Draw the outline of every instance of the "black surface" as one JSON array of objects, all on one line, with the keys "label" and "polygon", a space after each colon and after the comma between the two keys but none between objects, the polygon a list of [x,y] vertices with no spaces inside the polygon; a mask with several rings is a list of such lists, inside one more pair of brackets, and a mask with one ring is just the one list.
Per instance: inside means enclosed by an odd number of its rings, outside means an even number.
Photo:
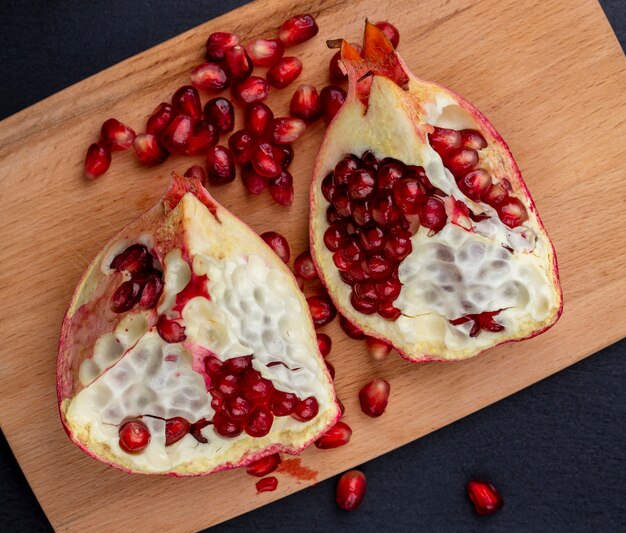
[{"label": "black surface", "polygon": [[[354,513],[340,512],[334,505],[335,478],[218,526],[211,531],[461,531],[626,531],[626,339],[618,343],[540,383],[460,421],[362,466],[368,478],[368,492],[362,508]],[[86,77],[246,2],[242,1],[154,0],[117,0],[101,1],[67,0],[22,2],[1,0],[0,13],[0,119],[10,115]],[[48,531],[50,527],[3,437],[0,441],[0,531]],[[492,480],[505,496],[505,507],[496,515],[481,518],[474,514],[463,492],[466,481],[476,475]],[[605,0],[601,3],[623,46],[626,41],[626,1]],[[210,506],[197,512],[211,513]]]}]

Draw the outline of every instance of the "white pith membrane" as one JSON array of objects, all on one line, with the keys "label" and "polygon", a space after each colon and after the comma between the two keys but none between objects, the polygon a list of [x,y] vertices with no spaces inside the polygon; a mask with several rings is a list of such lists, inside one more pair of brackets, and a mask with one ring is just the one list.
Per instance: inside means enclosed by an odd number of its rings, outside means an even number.
[{"label": "white pith membrane", "polygon": [[[358,74],[348,65],[350,84],[347,99],[328,129],[317,156],[312,188],[311,249],[322,278],[339,311],[367,334],[388,341],[406,358],[412,360],[450,360],[467,358],[505,341],[525,338],[542,331],[554,323],[560,312],[562,300],[553,247],[543,227],[508,149],[478,111],[447,89],[415,78],[399,59],[409,78],[406,91],[386,76],[374,74],[367,106],[358,98],[355,85]],[[402,286],[400,294],[393,304],[403,313],[395,320],[388,320],[377,314],[369,315],[357,311],[350,302],[352,287],[343,281],[322,238],[329,225],[325,213],[331,204],[322,194],[321,182],[343,157],[350,154],[360,157],[367,150],[379,159],[394,158],[407,165],[421,166],[434,187],[462,202],[475,214],[487,214],[489,219],[473,223],[471,232],[452,222],[450,215],[443,229],[434,235],[423,226],[411,237],[412,251],[399,265],[398,274]],[[429,144],[427,136],[432,126],[457,130],[472,129],[481,131],[489,145],[478,152],[479,161],[476,167],[488,170],[495,184],[505,177],[512,182],[512,195],[524,202],[529,219],[513,230],[501,222],[495,210],[484,202],[474,202],[462,193],[439,155]],[[505,329],[500,332],[481,330],[478,335],[470,336],[472,321],[456,325],[450,322],[466,315],[500,311],[495,318]]]},{"label": "white pith membrane", "polygon": [[[188,191],[173,210],[161,217],[151,232],[140,231],[143,217],[124,231],[125,237],[110,242],[91,265],[76,294],[66,318],[59,353],[60,406],[65,425],[74,440],[97,458],[132,472],[194,475],[239,466],[280,450],[295,454],[325,431],[339,415],[331,381],[318,349],[315,333],[306,302],[288,268],[253,231],[216,203],[216,217],[195,195]],[[244,432],[233,438],[221,437],[209,424],[200,431],[208,442],[200,443],[190,433],[174,444],[165,447],[165,418],[182,417],[192,423],[202,419],[211,420],[214,415],[203,362],[208,353],[222,360],[253,354],[252,366],[278,390],[294,393],[301,399],[314,396],[320,406],[318,415],[306,423],[287,416],[275,416],[269,435],[251,438]],[[141,242],[156,252],[163,267],[165,287],[156,309],[142,311],[137,307],[106,320],[110,325],[88,346],[82,345],[81,327],[89,327],[88,318],[109,305],[108,298],[98,298],[104,285],[119,284],[123,278],[109,267],[111,260],[133,242]],[[148,445],[142,452],[128,453],[119,447],[119,426],[140,416],[152,435]],[[165,315],[185,326],[186,339],[178,344],[165,342],[156,330],[156,315]],[[181,312],[178,297],[194,275],[211,297],[185,293]],[[72,390],[61,391],[69,381]]]}]

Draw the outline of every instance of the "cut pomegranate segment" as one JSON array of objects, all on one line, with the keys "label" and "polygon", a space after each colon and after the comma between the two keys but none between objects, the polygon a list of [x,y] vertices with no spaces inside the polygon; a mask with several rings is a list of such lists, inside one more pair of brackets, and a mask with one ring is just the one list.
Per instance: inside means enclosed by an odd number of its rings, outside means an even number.
[{"label": "cut pomegranate segment", "polygon": [[234,109],[231,102],[226,98],[222,97],[218,97],[208,101],[204,107],[204,118],[218,129],[220,133],[226,133],[232,131],[234,127]]},{"label": "cut pomegranate segment", "polygon": [[472,480],[467,485],[467,494],[474,506],[475,511],[481,515],[491,514],[497,511],[502,507],[504,503],[503,499],[493,484],[485,481],[477,480]]},{"label": "cut pomegranate segment", "polygon": [[273,65],[284,55],[284,46],[279,39],[256,39],[246,44],[246,50],[253,64],[258,67],[268,67]]},{"label": "cut pomegranate segment", "polygon": [[143,133],[137,135],[133,143],[133,147],[138,158],[141,164],[148,166],[153,166],[163,163],[168,158],[169,154],[161,144],[157,137],[153,134],[147,133]]},{"label": "cut pomegranate segment", "polygon": [[279,37],[283,44],[287,47],[302,43],[312,38],[319,32],[319,28],[314,18],[309,14],[301,14],[290,18],[281,25],[279,32]]},{"label": "cut pomegranate segment", "polygon": [[365,495],[366,489],[366,479],[364,474],[357,470],[352,470],[343,474],[338,481],[336,492],[336,502],[339,508],[346,511],[353,511],[359,508]]},{"label": "cut pomegranate segment", "polygon": [[268,82],[274,87],[279,89],[287,87],[290,84],[302,73],[302,63],[298,58],[290,56],[282,58],[273,66],[269,69],[266,75]]},{"label": "cut pomegranate segment", "polygon": [[233,94],[241,101],[245,103],[257,102],[267,98],[269,91],[269,86],[266,80],[257,76],[251,76],[243,81],[233,85]]},{"label": "cut pomegranate segment", "polygon": [[217,63],[206,62],[197,66],[192,70],[191,77],[191,82],[195,88],[210,91],[218,92],[226,88],[230,83],[230,78],[226,71]]},{"label": "cut pomegranate segment", "polygon": [[385,380],[380,378],[376,378],[364,386],[359,392],[359,400],[362,412],[371,417],[378,417],[382,415],[387,407],[390,391],[390,384]]},{"label": "cut pomegranate segment", "polygon": [[111,162],[111,153],[109,148],[100,144],[94,143],[88,147],[84,165],[85,174],[89,179],[94,179],[100,176],[106,172],[110,166]]},{"label": "cut pomegranate segment", "polygon": [[209,61],[224,61],[227,51],[234,46],[239,44],[240,40],[239,36],[235,34],[224,32],[214,32],[208,37],[206,45],[206,56]]},{"label": "cut pomegranate segment", "polygon": [[284,262],[288,264],[290,257],[290,250],[288,242],[286,238],[282,235],[276,232],[272,231],[261,233],[261,237]]},{"label": "cut pomegranate segment", "polygon": [[235,178],[235,166],[233,158],[228,148],[218,145],[210,148],[207,153],[207,174],[209,182],[215,184],[223,184],[232,182]]},{"label": "cut pomegranate segment", "polygon": [[319,93],[315,87],[311,85],[303,85],[305,84],[299,86],[293,95],[290,104],[290,114],[306,121],[312,121],[320,117],[322,111]]},{"label": "cut pomegranate segment", "polygon": [[128,126],[113,118],[110,118],[102,124],[100,135],[100,143],[104,146],[108,146],[111,151],[121,151],[129,149],[132,145],[136,135],[134,131]]}]

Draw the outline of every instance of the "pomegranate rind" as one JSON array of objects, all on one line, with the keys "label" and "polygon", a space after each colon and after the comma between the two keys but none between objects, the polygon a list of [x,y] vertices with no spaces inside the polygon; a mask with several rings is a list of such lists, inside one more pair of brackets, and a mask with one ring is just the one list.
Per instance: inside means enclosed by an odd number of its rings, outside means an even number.
[{"label": "pomegranate rind", "polygon": [[[247,465],[263,457],[276,453],[297,454],[327,431],[341,417],[331,378],[318,348],[315,331],[305,299],[289,269],[254,231],[215,201],[197,179],[173,175],[169,188],[157,205],[128,225],[108,243],[89,265],[77,286],[62,324],[57,362],[57,393],[60,416],[64,428],[71,440],[90,456],[113,467],[129,473],[160,474],[175,476],[197,476]],[[127,411],[119,422],[144,415],[143,421],[151,427],[152,441],[144,453],[128,454],[119,448],[116,428],[103,437],[101,414],[77,400],[81,392],[103,380],[111,370],[123,369],[122,363],[140,348],[141,343],[164,343],[156,332],[156,322],[167,298],[169,252],[178,250],[196,268],[194,261],[200,249],[217,261],[234,257],[246,263],[256,257],[279,279],[300,312],[293,313],[304,329],[300,342],[307,355],[307,365],[316,378],[311,386],[320,405],[319,414],[312,420],[303,424],[289,417],[277,417],[269,434],[262,438],[251,438],[244,433],[233,439],[220,439],[208,425],[209,441],[215,444],[204,452],[187,457],[190,449],[202,448],[190,434],[166,448],[164,444],[165,435],[154,431],[164,420],[158,421],[149,413]],[[110,297],[123,277],[109,268],[112,259],[129,245],[138,242],[147,246],[164,267],[165,290],[156,309],[145,310],[135,309],[121,315],[111,312],[109,304]],[[99,369],[92,381],[86,384],[81,381],[81,364],[93,359],[95,341],[121,329],[128,335],[117,359]],[[165,344],[165,348],[175,346],[181,362],[192,361],[190,367],[183,369],[190,375],[204,365],[201,357],[209,351],[189,337],[183,344]],[[193,325],[192,309],[188,306],[181,311],[189,333]],[[196,377],[206,395],[204,377]],[[150,463],[153,457],[160,457],[158,464]],[[147,453],[153,445],[158,447]]]},{"label": "pomegranate rind", "polygon": [[[316,157],[310,194],[311,213],[309,233],[311,253],[320,277],[340,313],[370,336],[391,344],[403,358],[413,362],[458,360],[472,357],[499,344],[531,338],[549,329],[562,314],[563,300],[555,250],[542,222],[526,184],[506,142],[482,113],[458,94],[442,85],[425,81],[412,74],[409,69],[381,32],[373,24],[366,23],[364,58],[347,42],[341,43],[342,63],[348,75],[349,83],[346,101],[329,125]],[[348,154],[360,155],[369,150],[378,158],[393,157],[407,164],[426,166],[424,161],[429,150],[428,135],[434,125],[459,129],[478,129],[489,142],[480,162],[496,179],[506,178],[512,183],[512,194],[523,202],[530,218],[524,224],[536,238],[535,247],[529,251],[515,251],[537,262],[537,279],[529,281],[531,289],[545,296],[545,309],[538,318],[530,316],[506,318],[516,312],[504,308],[500,316],[505,317],[506,329],[497,333],[489,332],[457,341],[450,345],[444,340],[450,330],[449,317],[417,312],[405,313],[394,322],[375,315],[366,315],[355,310],[350,301],[350,286],[342,281],[332,259],[332,254],[325,246],[323,236],[329,225],[326,219],[326,210],[330,204],[322,195],[321,182],[340,159]],[[452,179],[446,192],[481,212],[493,208],[473,202],[462,193]],[[418,232],[412,239],[414,251],[418,242],[427,242],[425,233]],[[403,292],[394,303],[399,308]],[[455,238],[461,230],[454,226]]]}]

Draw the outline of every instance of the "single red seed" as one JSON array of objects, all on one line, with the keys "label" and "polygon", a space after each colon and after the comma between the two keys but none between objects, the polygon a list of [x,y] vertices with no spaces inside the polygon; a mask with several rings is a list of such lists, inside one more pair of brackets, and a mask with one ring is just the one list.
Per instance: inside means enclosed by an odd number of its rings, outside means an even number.
[{"label": "single red seed", "polygon": [[169,103],[161,102],[157,107],[147,121],[146,128],[147,133],[159,136],[164,131],[175,116],[173,108]]},{"label": "single red seed", "polygon": [[145,245],[139,244],[132,244],[114,258],[109,267],[119,272],[126,271],[133,275],[143,273],[152,268],[152,256]]},{"label": "single red seed", "polygon": [[338,83],[342,82],[347,81],[348,77],[346,73],[342,69],[340,64],[341,56],[341,51],[337,51],[331,58],[329,64],[329,74],[330,80]]},{"label": "single red seed", "polygon": [[259,480],[255,485],[258,493],[267,492],[275,491],[278,485],[278,480],[275,476],[272,476]]},{"label": "single red seed", "polygon": [[391,320],[396,320],[401,314],[401,310],[395,307],[391,301],[382,301],[378,303],[377,309],[377,313],[384,318]]},{"label": "single red seed", "polygon": [[166,149],[171,153],[178,154],[185,154],[187,150],[190,138],[192,134],[192,120],[190,116],[184,115],[177,115],[172,121],[161,136],[161,142]]},{"label": "single red seed", "polygon": [[491,185],[491,177],[487,171],[481,168],[479,168],[470,172],[457,182],[459,189],[467,196],[474,201],[479,202],[489,189]]},{"label": "single red seed", "polygon": [[394,261],[400,262],[409,255],[412,250],[412,245],[410,239],[410,233],[401,231],[392,231],[390,236],[385,245],[384,252],[385,250],[385,256],[388,257]]},{"label": "single red seed", "polygon": [[339,87],[331,85],[324,87],[320,93],[320,103],[324,120],[327,124],[331,122],[334,117],[342,106],[346,98],[346,91]]},{"label": "single red seed", "polygon": [[281,166],[283,170],[287,169],[290,165],[293,159],[294,155],[294,151],[291,145],[287,144],[283,145],[279,145],[275,146],[277,160]]},{"label": "single red seed", "polygon": [[377,309],[376,302],[362,298],[357,295],[353,290],[350,301],[354,309],[364,314],[370,315],[376,313]]},{"label": "single red seed", "polygon": [[139,302],[141,291],[141,285],[133,280],[127,280],[120,285],[112,295],[110,307],[113,312],[118,313],[122,313],[131,309],[135,304]]},{"label": "single red seed", "polygon": [[208,152],[210,147],[216,145],[219,139],[219,133],[214,125],[205,120],[197,120],[193,125],[186,152],[190,156],[202,155]]},{"label": "single red seed", "polygon": [[377,190],[383,192],[391,192],[396,182],[402,177],[406,170],[406,168],[400,162],[394,163],[393,162],[382,165],[378,170],[377,175]]},{"label": "single red seed", "polygon": [[297,275],[303,279],[309,281],[317,279],[318,275],[309,250],[306,250],[297,256],[294,262],[294,269]]},{"label": "single red seed", "polygon": [[333,175],[335,185],[340,186],[347,186],[348,182],[348,176],[355,170],[359,168],[360,164],[359,160],[353,155],[347,155],[336,164]]},{"label": "single red seed", "polygon": [[291,415],[294,418],[302,422],[306,422],[313,419],[318,414],[319,410],[319,405],[317,401],[314,397],[308,397],[303,400],[299,401],[295,409]]},{"label": "single red seed", "polygon": [[216,375],[220,372],[224,364],[221,360],[214,356],[207,356],[204,361],[206,374],[207,373],[213,380]]},{"label": "single red seed", "polygon": [[452,173],[455,178],[460,179],[473,169],[478,163],[478,155],[476,151],[472,149],[462,148],[449,153],[445,158],[444,163],[447,169]]},{"label": "single red seed", "polygon": [[348,271],[351,267],[352,263],[345,259],[340,250],[336,250],[333,254],[332,258],[335,265],[339,271],[344,272]]},{"label": "single red seed", "polygon": [[376,182],[375,179],[375,175],[371,170],[365,169],[355,169],[348,177],[348,193],[350,198],[354,200],[364,199],[370,196],[374,191]]},{"label": "single red seed", "polygon": [[193,165],[187,169],[184,175],[185,177],[194,178],[199,180],[203,186],[207,186],[207,179],[206,172],[202,166],[198,165]]},{"label": "single red seed", "polygon": [[271,178],[268,185],[270,194],[274,201],[280,205],[286,207],[290,206],[293,202],[294,192],[292,175],[286,170],[283,170],[276,178]]},{"label": "single red seed", "polygon": [[327,324],[333,320],[337,313],[336,309],[333,303],[327,295],[316,295],[306,298],[313,321],[315,327],[317,328]]},{"label": "single red seed", "polygon": [[265,104],[261,102],[254,102],[247,105],[245,111],[244,122],[246,130],[255,135],[261,136],[268,130],[272,123],[274,118],[274,115],[270,108]]},{"label": "single red seed", "polygon": [[256,39],[246,44],[246,50],[254,65],[258,67],[269,67],[274,65],[284,54],[284,45],[279,39]]},{"label": "single red seed", "polygon": [[318,348],[323,357],[326,357],[330,353],[332,345],[332,341],[330,337],[326,334],[317,332],[319,333],[316,334],[317,338]]},{"label": "single red seed", "polygon": [[468,148],[475,150],[480,150],[487,147],[487,142],[482,134],[478,131],[469,129],[465,129],[460,131],[462,142],[463,147]]},{"label": "single red seed", "polygon": [[357,340],[361,340],[365,338],[365,334],[363,332],[359,327],[355,325],[342,315],[340,315],[340,325],[344,332],[349,337]]},{"label": "single red seed", "polygon": [[261,142],[254,145],[251,150],[250,155],[250,160],[256,172],[263,176],[270,178],[276,177],[281,173],[282,169],[276,153],[277,151],[275,147],[267,142]]},{"label": "single red seed", "polygon": [[241,81],[249,77],[253,69],[253,64],[244,47],[240,45],[235,45],[235,46],[226,51],[225,60],[228,72],[233,81]]},{"label": "single red seed", "polygon": [[224,133],[232,131],[234,127],[234,109],[232,103],[227,98],[221,97],[210,99],[204,106],[204,118],[216,127],[219,132]]},{"label": "single red seed", "polygon": [[393,194],[396,205],[400,208],[403,213],[408,214],[418,214],[420,206],[425,202],[427,198],[424,186],[416,178],[401,178],[393,186]]},{"label": "single red seed", "polygon": [[240,374],[249,370],[252,366],[252,354],[247,356],[241,356],[228,359],[223,363],[224,369],[229,372],[237,374]]},{"label": "single red seed", "polygon": [[288,56],[282,58],[273,66],[267,72],[266,77],[269,83],[274,87],[278,89],[285,88],[295,80],[302,73],[302,62],[297,58],[292,56]]},{"label": "single red seed", "polygon": [[216,184],[223,184],[231,182],[235,179],[235,166],[233,158],[228,148],[220,145],[210,147],[207,153],[207,175],[209,183]]},{"label": "single red seed", "polygon": [[239,36],[235,34],[224,32],[214,32],[209,37],[206,44],[206,56],[209,61],[221,61],[225,59],[226,51],[238,44],[239,44],[240,40]]},{"label": "single red seed", "polygon": [[352,262],[359,261],[363,258],[364,254],[355,237],[351,237],[351,238],[345,241],[340,248],[340,252],[346,261]]},{"label": "single red seed", "polygon": [[347,444],[350,440],[352,433],[351,428],[343,422],[339,421],[321,437],[315,441],[315,447],[322,449],[333,449]]},{"label": "single red seed", "polygon": [[299,402],[299,400],[295,394],[277,390],[273,390],[269,406],[272,413],[276,416],[287,416],[292,414],[296,408]]},{"label": "single red seed", "polygon": [[511,184],[508,179],[504,178],[497,183],[493,183],[484,195],[483,200],[491,206],[496,207],[509,197],[512,188]]},{"label": "single red seed", "polygon": [[142,309],[149,309],[154,308],[157,304],[164,288],[164,284],[160,275],[153,274],[149,276],[142,290],[139,304]]},{"label": "single red seed", "polygon": [[274,389],[271,381],[265,378],[263,378],[259,372],[255,370],[249,370],[244,376],[242,384],[242,394],[248,399],[253,402],[265,401],[272,393]]},{"label": "single red seed", "polygon": [[266,80],[258,76],[251,76],[246,79],[238,83],[233,85],[233,94],[241,101],[245,103],[249,103],[263,100],[269,95],[269,86]]},{"label": "single red seed", "polygon": [[290,117],[279,117],[274,120],[272,131],[272,138],[274,143],[279,144],[290,144],[297,140],[303,133],[305,129],[305,123],[301,119]]},{"label": "single red seed", "polygon": [[288,242],[286,238],[282,235],[276,232],[272,231],[261,233],[261,237],[283,261],[283,262],[288,263],[290,258],[290,250]]},{"label": "single red seed", "polygon": [[106,172],[110,166],[111,162],[111,153],[109,148],[100,144],[93,143],[88,148],[85,160],[84,167],[85,173],[88,178],[94,179],[100,176]]},{"label": "single red seed", "polygon": [[397,278],[388,278],[375,283],[375,290],[377,294],[381,299],[394,301],[400,294],[402,285]]},{"label": "single red seed", "polygon": [[177,442],[189,433],[191,424],[187,420],[181,417],[173,417],[165,421],[165,446],[169,446]]},{"label": "single red seed", "polygon": [[237,395],[239,391],[239,378],[234,374],[227,373],[220,376],[217,380],[215,384],[215,389],[221,397],[226,399],[231,398]]},{"label": "single red seed", "polygon": [[372,220],[370,206],[367,200],[363,202],[353,201],[351,207],[351,212],[352,218],[355,224],[359,226],[364,226],[368,224]]},{"label": "single red seed", "polygon": [[174,94],[172,98],[172,102],[173,110],[175,115],[186,115],[194,119],[200,118],[202,114],[202,108],[198,91],[194,86],[186,85],[179,88]]},{"label": "single red seed", "polygon": [[360,242],[364,250],[368,252],[376,252],[380,251],[384,248],[386,241],[386,236],[384,231],[379,227],[375,225],[371,225],[363,228],[361,231],[359,236]]},{"label": "single red seed", "polygon": [[373,360],[377,361],[381,361],[385,359],[390,353],[392,349],[392,346],[384,341],[371,337],[366,337],[366,345],[370,356]]},{"label": "single red seed", "polygon": [[129,149],[132,145],[136,135],[133,129],[113,118],[110,118],[102,124],[100,135],[100,144],[104,146],[108,146],[111,151],[121,151]]},{"label": "single red seed", "polygon": [[243,429],[241,423],[230,418],[228,415],[218,410],[213,417],[213,423],[215,431],[220,435],[226,438],[233,438],[241,434]]},{"label": "single red seed", "polygon": [[375,24],[376,28],[377,27],[383,32],[394,48],[398,47],[400,37],[398,29],[390,23],[386,21],[380,21]]},{"label": "single red seed", "polygon": [[142,421],[137,420],[125,422],[119,429],[119,446],[125,451],[129,453],[139,452],[145,449],[148,445],[151,439],[150,433],[146,425]]},{"label": "single red seed", "polygon": [[331,251],[335,251],[339,249],[348,237],[345,227],[342,224],[336,223],[330,225],[325,232],[323,237],[326,247]]},{"label": "single red seed", "polygon": [[231,419],[238,421],[243,420],[248,416],[253,407],[253,405],[250,401],[245,398],[241,396],[236,396],[233,398],[231,398],[225,401],[225,411]]},{"label": "single red seed", "polygon": [[169,156],[169,152],[163,147],[158,139],[154,134],[146,133],[142,133],[137,135],[133,143],[134,150],[141,164],[148,166],[153,166],[163,163]]},{"label": "single red seed", "polygon": [[302,84],[297,88],[292,97],[290,104],[290,114],[306,121],[313,121],[320,117],[322,112],[320,98],[318,91],[314,86]]},{"label": "single red seed", "polygon": [[380,297],[376,289],[377,283],[373,280],[369,279],[355,283],[354,287],[354,291],[357,296],[362,299],[376,302]]},{"label": "single red seed", "polygon": [[382,415],[387,407],[390,391],[390,384],[385,380],[380,378],[376,378],[364,386],[359,392],[359,400],[363,413],[371,417],[378,417]]},{"label": "single red seed", "polygon": [[434,127],[434,131],[428,135],[430,144],[435,151],[441,156],[458,149],[462,147],[462,141],[461,134],[456,130],[445,128]]},{"label": "single red seed", "polygon": [[368,150],[361,155],[361,159],[362,165],[368,168],[375,170],[375,171],[381,166],[380,161],[372,152]]},{"label": "single red seed", "polygon": [[497,490],[494,485],[488,482],[480,480],[471,480],[467,486],[467,493],[474,506],[476,512],[481,515],[485,515],[493,513],[497,511],[503,506],[504,502],[502,497]]},{"label": "single red seed", "polygon": [[287,47],[302,43],[314,37],[319,31],[318,25],[313,17],[309,14],[300,14],[302,15],[297,15],[283,22],[279,31],[279,37],[283,44]]},{"label": "single red seed", "polygon": [[210,91],[214,91],[218,92],[226,88],[230,83],[230,76],[218,63],[206,62],[197,66],[192,70],[191,77],[192,84],[195,88]]},{"label": "single red seed", "polygon": [[333,224],[337,222],[341,222],[343,219],[336,210],[333,205],[332,205],[328,207],[326,214],[327,221],[329,224]]},{"label": "single red seed", "polygon": [[267,435],[270,431],[274,420],[274,416],[268,408],[264,406],[257,406],[250,414],[244,423],[244,430],[249,436],[259,438]]},{"label": "single red seed", "polygon": [[169,343],[178,343],[186,340],[185,327],[173,320],[168,319],[165,315],[160,315],[156,325],[158,333],[162,339]]},{"label": "single red seed", "polygon": [[368,276],[363,269],[360,262],[353,264],[350,268],[349,273],[352,279],[356,281],[361,281],[367,279]]},{"label": "single red seed", "polygon": [[366,479],[364,474],[357,470],[352,470],[343,474],[338,481],[336,493],[336,502],[339,508],[346,511],[353,511],[359,508],[365,495],[366,487]]},{"label": "single red seed", "polygon": [[250,160],[250,154],[255,144],[256,140],[254,135],[245,129],[242,129],[235,132],[229,137],[228,144],[231,151],[236,162],[242,165]]},{"label": "single red seed", "polygon": [[341,217],[346,218],[351,216],[351,205],[350,199],[347,193],[347,188],[343,187],[336,190],[333,196],[333,205],[337,212]]},{"label": "single red seed", "polygon": [[420,224],[436,232],[440,231],[445,225],[447,220],[447,216],[444,205],[441,199],[437,197],[429,197],[420,212]]},{"label": "single red seed", "polygon": [[246,471],[249,475],[257,477],[263,477],[275,471],[280,463],[281,462],[279,453],[274,453],[274,454],[264,457],[250,464],[246,467]]},{"label": "single red seed", "polygon": [[383,227],[392,225],[398,221],[400,216],[399,210],[397,209],[391,196],[382,195],[375,198],[370,202],[370,208],[372,217],[376,223]]},{"label": "single red seed", "polygon": [[500,218],[504,224],[511,228],[517,227],[518,226],[528,219],[528,213],[523,203],[518,199],[514,197],[509,197],[497,205],[497,211]]},{"label": "single red seed", "polygon": [[258,174],[250,163],[245,163],[241,170],[241,178],[246,189],[250,194],[257,195],[264,191],[268,186],[268,179]]}]

